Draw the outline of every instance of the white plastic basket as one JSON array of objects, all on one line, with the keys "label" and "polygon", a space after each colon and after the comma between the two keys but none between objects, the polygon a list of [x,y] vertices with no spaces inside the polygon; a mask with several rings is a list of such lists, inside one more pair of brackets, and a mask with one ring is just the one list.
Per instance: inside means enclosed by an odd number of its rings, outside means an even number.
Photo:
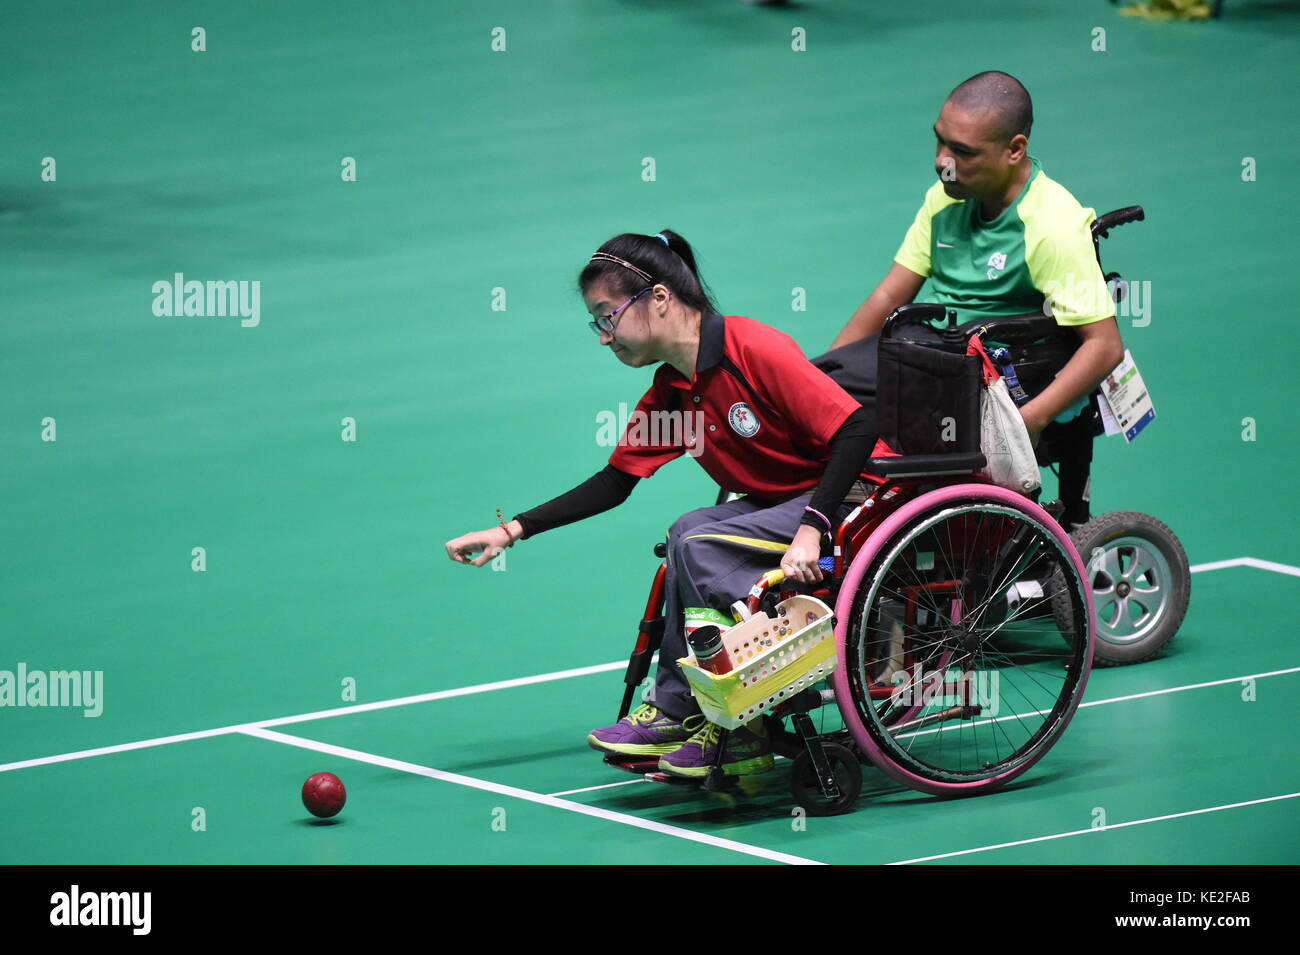
[{"label": "white plastic basket", "polygon": [[699,667],[693,655],[678,660],[704,715],[712,722],[732,730],[764,714],[785,699],[828,677],[835,669],[837,661],[831,608],[815,597],[797,595],[777,605],[775,618],[761,612],[721,635],[735,669],[721,676]]}]

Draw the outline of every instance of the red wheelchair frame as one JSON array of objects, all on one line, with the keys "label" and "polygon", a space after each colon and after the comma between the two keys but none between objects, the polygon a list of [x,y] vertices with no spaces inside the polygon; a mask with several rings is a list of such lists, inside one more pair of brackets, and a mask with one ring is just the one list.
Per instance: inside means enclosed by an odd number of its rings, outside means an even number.
[{"label": "red wheelchair frame", "polygon": [[[887,477],[836,529],[831,573],[810,594],[835,605],[838,668],[833,676],[834,690],[807,689],[772,706],[765,717],[774,752],[793,760],[791,786],[795,801],[813,815],[847,812],[861,791],[861,763],[870,762],[904,785],[938,794],[971,794],[1002,786],[1042,757],[1066,727],[1083,693],[1092,659],[1091,605],[1081,562],[1067,535],[1046,511],[1020,496],[991,485],[982,475],[968,472],[959,480],[931,473]],[[1005,754],[1004,763],[959,772],[957,767],[909,764],[913,739],[948,721],[973,721],[981,717],[980,706],[948,673],[951,668],[972,658],[972,645],[985,639],[979,626],[962,631],[969,608],[990,606],[994,592],[1015,581],[999,581],[992,590],[979,584],[978,568],[999,563],[1020,567],[1016,578],[1035,574],[1033,563],[1018,563],[1009,541],[1019,533],[1033,537],[1021,548],[1043,548],[1048,531],[1056,538],[1054,568],[1065,571],[1075,593],[1077,636],[1062,640],[1058,655],[1069,658],[1059,696],[1042,700],[1047,718],[1023,751]],[[901,671],[906,674],[925,663],[933,695],[953,704],[929,706],[925,700],[893,705],[903,691],[920,691],[921,680],[882,682],[872,673],[881,661],[871,648],[852,649],[864,630],[862,606],[854,606],[864,579],[904,534],[937,510],[947,514],[941,553],[964,555],[961,576],[920,580],[891,590],[903,595],[900,624],[905,634]],[[625,716],[663,638],[664,563],[655,576],[624,677],[625,687],[619,718]],[[665,782],[694,781],[713,791],[729,781],[720,768],[726,735],[716,747],[717,760],[703,780],[683,780],[656,772],[656,761],[607,754],[606,763]],[[795,594],[778,570],[762,575],[745,601],[751,614]],[[839,702],[846,729],[818,734],[808,713],[834,700]],[[920,617],[940,607],[947,618],[938,628],[919,628]],[[907,459],[873,459],[873,466],[907,470]],[[982,508],[1017,515],[1015,521],[988,521]],[[1043,599],[1038,608],[1050,620],[1050,600]],[[795,732],[784,729],[787,716]]]}]

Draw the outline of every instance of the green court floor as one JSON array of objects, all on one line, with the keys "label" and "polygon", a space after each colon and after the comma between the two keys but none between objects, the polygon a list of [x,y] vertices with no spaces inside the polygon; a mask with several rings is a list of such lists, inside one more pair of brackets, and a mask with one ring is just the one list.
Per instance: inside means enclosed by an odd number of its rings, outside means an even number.
[{"label": "green court floor", "polygon": [[[1300,678],[1294,619],[1300,584],[1291,495],[1298,428],[1290,307],[1300,136],[1292,79],[1300,51],[1294,3],[1229,1],[1222,21],[1166,24],[1121,18],[1106,1],[887,4],[824,0],[776,10],[725,0],[508,3],[22,5],[0,18],[0,495],[0,669],[103,671],[102,714],[69,707],[0,707],[0,862],[1189,863],[1296,863],[1300,774],[1291,724]],[[1196,567],[1190,613],[1166,655],[1142,666],[1093,672],[1084,706],[1050,755],[1001,793],[952,802],[900,789],[872,769],[856,814],[802,822],[791,815],[787,763],[725,795],[649,784],[604,768],[584,736],[616,715],[621,672],[656,564],[650,547],[681,512],[711,503],[716,489],[691,461],[672,463],[614,512],[519,543],[499,571],[450,563],[443,542],[550,499],[604,466],[596,416],[635,403],[650,381],[595,347],[574,283],[589,254],[612,234],[674,228],[692,242],[723,310],[779,326],[817,355],[884,273],[934,174],[932,124],[950,87],[985,68],[1015,73],[1035,98],[1032,150],[1046,172],[1099,212],[1141,203],[1148,221],[1118,230],[1104,246],[1105,265],[1149,286],[1149,315],[1120,325],[1152,393],[1159,419],[1134,443],[1098,441],[1092,509],[1142,509],[1172,526]],[[153,285],[186,279],[260,282],[259,318],[157,316]],[[301,781],[318,769],[343,777],[350,801],[333,825],[314,823],[299,803]]]}]

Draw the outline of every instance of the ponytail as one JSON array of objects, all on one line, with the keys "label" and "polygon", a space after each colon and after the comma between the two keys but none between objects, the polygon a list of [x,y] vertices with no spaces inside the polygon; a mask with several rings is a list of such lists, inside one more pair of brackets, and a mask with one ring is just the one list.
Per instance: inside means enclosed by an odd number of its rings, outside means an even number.
[{"label": "ponytail", "polygon": [[617,236],[603,244],[598,251],[601,257],[593,259],[581,271],[578,282],[580,292],[585,294],[597,281],[604,280],[615,295],[633,296],[648,284],[665,284],[684,306],[704,314],[717,312],[711,293],[699,276],[694,252],[688,242],[675,232],[666,229],[654,236],[626,233]]}]

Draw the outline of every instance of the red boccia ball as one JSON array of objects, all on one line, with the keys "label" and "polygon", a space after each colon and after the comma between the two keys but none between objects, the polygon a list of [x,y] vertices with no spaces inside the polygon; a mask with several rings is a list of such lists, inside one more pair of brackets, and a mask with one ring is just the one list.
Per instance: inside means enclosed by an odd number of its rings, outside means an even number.
[{"label": "red boccia ball", "polygon": [[319,772],[310,776],[305,782],[302,789],[302,801],[307,810],[317,817],[326,818],[336,815],[344,806],[346,799],[346,792],[342,781],[330,772]]}]

